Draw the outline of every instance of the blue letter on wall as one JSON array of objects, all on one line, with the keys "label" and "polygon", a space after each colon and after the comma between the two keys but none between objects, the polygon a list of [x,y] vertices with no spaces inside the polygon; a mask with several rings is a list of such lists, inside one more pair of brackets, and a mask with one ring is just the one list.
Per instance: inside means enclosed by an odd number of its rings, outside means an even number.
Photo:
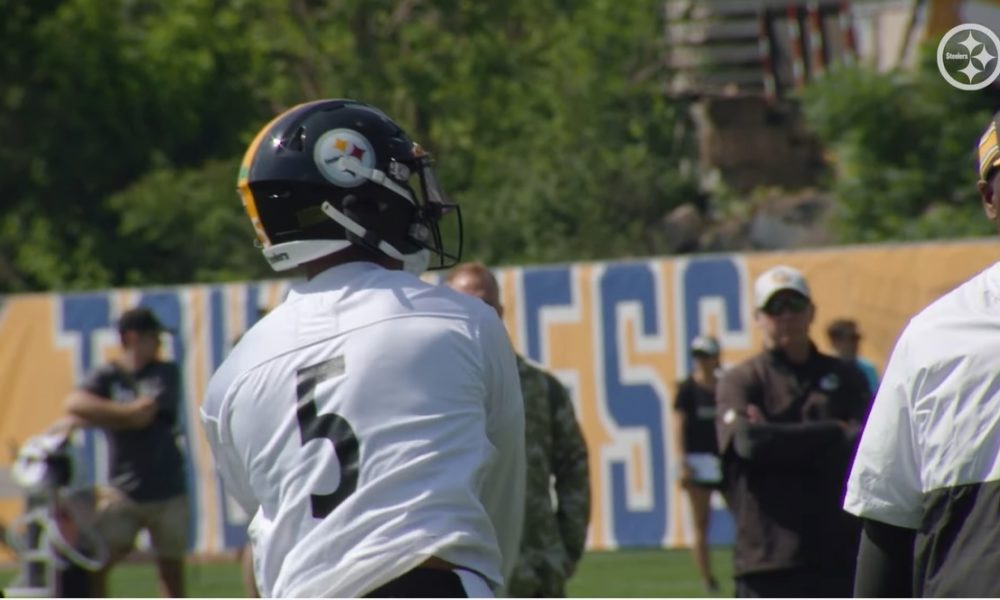
[{"label": "blue letter on wall", "polygon": [[524,317],[526,336],[526,355],[537,362],[545,362],[541,346],[542,334],[541,311],[544,306],[566,306],[571,305],[570,272],[568,267],[548,267],[544,268],[524,269],[523,275]]},{"label": "blue letter on wall", "polygon": [[[79,334],[78,365],[78,373],[85,378],[96,365],[95,361],[97,357],[93,357],[94,337],[96,331],[110,327],[110,302],[107,293],[61,296],[62,320],[62,328],[64,332],[73,332]],[[96,483],[96,472],[95,463],[96,459],[95,430],[84,430],[83,444],[75,464],[74,485],[89,486]]]},{"label": "blue letter on wall", "polygon": [[601,304],[601,330],[604,347],[604,373],[607,410],[620,428],[646,428],[649,444],[646,460],[650,461],[652,482],[645,482],[653,489],[653,506],[648,510],[629,510],[627,501],[628,487],[625,464],[619,461],[612,464],[611,479],[615,536],[619,546],[660,546],[665,536],[667,510],[664,436],[662,426],[662,401],[654,388],[647,384],[627,384],[622,382],[619,370],[620,354],[625,350],[618,347],[618,329],[623,325],[617,320],[616,309],[622,302],[634,302],[640,305],[642,334],[649,336],[662,334],[656,302],[656,281],[649,264],[611,264],[600,279]]},{"label": "blue letter on wall", "polygon": [[[699,333],[701,318],[699,307],[703,299],[713,299],[721,302],[726,323],[719,325],[726,328],[718,334],[744,334],[746,325],[743,321],[742,292],[743,284],[741,271],[732,257],[713,257],[711,258],[697,258],[688,262],[681,278],[684,302],[685,347],[689,347],[691,340]],[[735,525],[729,510],[713,508],[709,533],[709,543],[714,544],[731,544],[735,537]],[[686,372],[690,373],[693,368],[691,353],[685,352],[686,362]]]},{"label": "blue letter on wall", "polygon": [[[720,333],[743,333],[744,325],[742,320],[741,299],[742,279],[741,274],[733,259],[726,257],[714,257],[702,259],[693,259],[687,265],[682,277],[682,286],[684,301],[684,313],[686,337],[684,348],[690,347],[690,343],[700,332],[700,322],[699,303],[705,299],[720,299],[724,307],[725,323],[726,331]],[[691,353],[684,353],[687,358],[686,370],[689,374],[693,368]]]}]

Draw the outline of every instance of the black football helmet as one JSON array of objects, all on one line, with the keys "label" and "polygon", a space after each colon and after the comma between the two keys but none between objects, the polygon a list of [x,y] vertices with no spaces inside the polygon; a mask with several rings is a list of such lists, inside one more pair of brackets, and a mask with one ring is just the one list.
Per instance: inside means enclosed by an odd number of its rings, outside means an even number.
[{"label": "black football helmet", "polygon": [[275,271],[286,270],[355,244],[405,262],[409,257],[430,255],[428,268],[450,268],[461,260],[462,230],[460,208],[446,199],[431,169],[432,157],[410,138],[398,125],[378,109],[354,100],[330,99],[300,104],[277,116],[259,132],[247,150],[239,171],[237,186],[246,212],[252,223],[266,259]]}]

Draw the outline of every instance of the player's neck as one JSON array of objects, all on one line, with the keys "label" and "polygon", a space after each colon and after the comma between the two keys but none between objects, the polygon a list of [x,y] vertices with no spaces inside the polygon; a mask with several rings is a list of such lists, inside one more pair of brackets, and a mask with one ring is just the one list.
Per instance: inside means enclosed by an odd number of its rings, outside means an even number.
[{"label": "player's neck", "polygon": [[341,265],[354,262],[370,262],[391,270],[398,270],[402,268],[402,262],[379,253],[369,251],[356,245],[353,245],[345,249],[319,258],[304,264],[303,268],[307,279],[311,280],[321,273],[331,268]]}]

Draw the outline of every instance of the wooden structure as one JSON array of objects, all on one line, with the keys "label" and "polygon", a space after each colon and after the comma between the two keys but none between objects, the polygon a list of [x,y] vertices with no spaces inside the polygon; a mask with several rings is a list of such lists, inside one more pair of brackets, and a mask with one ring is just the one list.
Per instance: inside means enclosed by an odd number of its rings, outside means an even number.
[{"label": "wooden structure", "polygon": [[855,48],[850,3],[840,0],[666,0],[665,5],[666,66],[669,73],[668,90],[669,95],[702,97],[707,96],[757,95],[770,99],[780,98],[787,90],[799,87],[834,63],[855,60]]}]

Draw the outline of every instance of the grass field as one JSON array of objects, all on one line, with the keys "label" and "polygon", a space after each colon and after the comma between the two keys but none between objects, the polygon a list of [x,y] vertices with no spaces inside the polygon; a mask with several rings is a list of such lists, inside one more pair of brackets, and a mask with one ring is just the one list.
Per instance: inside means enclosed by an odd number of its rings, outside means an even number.
[{"label": "grass field", "polygon": [[[593,552],[586,555],[569,586],[569,595],[573,597],[700,597],[706,595],[697,575],[690,551],[633,550],[612,552]],[[238,566],[234,563],[191,563],[188,569],[188,595],[195,597],[238,597],[243,596]],[[154,597],[158,595],[154,567],[150,564],[127,564],[119,567],[112,572],[110,591],[114,597]],[[730,551],[718,548],[713,554],[716,575],[722,587],[721,595],[732,595]],[[0,569],[0,587],[4,587],[13,575],[11,569]]]}]

